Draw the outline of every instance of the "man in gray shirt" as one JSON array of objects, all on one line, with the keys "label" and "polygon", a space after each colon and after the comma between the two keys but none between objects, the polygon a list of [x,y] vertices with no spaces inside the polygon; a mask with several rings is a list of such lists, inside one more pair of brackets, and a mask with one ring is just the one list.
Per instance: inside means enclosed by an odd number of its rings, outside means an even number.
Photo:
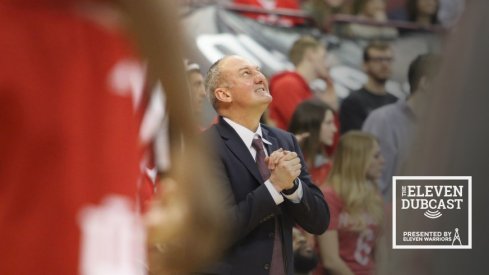
[{"label": "man in gray shirt", "polygon": [[427,102],[426,95],[430,89],[430,85],[438,69],[440,61],[438,56],[431,54],[425,54],[417,57],[410,65],[408,73],[408,79],[410,86],[410,95],[406,101],[402,100],[395,103],[384,106],[370,113],[363,125],[363,131],[368,132],[374,135],[378,138],[381,149],[385,162],[383,173],[379,183],[379,187],[386,201],[391,201],[392,185],[392,177],[398,174],[400,168],[409,155],[411,144],[415,131],[417,122],[422,116],[421,110],[424,109],[423,104]]}]

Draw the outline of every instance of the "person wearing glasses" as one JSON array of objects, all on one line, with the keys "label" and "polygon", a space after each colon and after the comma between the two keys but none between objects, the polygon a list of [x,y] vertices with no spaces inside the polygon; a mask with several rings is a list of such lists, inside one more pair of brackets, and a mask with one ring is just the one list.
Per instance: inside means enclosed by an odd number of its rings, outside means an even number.
[{"label": "person wearing glasses", "polygon": [[377,41],[373,41],[367,45],[363,53],[363,67],[368,77],[368,81],[360,90],[354,91],[347,97],[342,102],[339,113],[341,129],[341,135],[351,130],[360,130],[363,123],[371,111],[383,106],[397,101],[397,97],[387,92],[386,87],[386,83],[392,73],[393,52],[389,44]]}]

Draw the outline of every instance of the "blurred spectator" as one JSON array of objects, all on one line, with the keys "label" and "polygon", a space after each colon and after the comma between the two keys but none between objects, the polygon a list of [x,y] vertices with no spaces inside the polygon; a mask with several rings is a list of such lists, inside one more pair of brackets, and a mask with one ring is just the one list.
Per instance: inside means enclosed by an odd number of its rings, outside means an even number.
[{"label": "blurred spectator", "polygon": [[322,29],[328,25],[328,21],[336,14],[351,14],[351,8],[352,0],[306,0],[302,5],[302,9],[309,13],[314,19],[318,27]]},{"label": "blurred spectator", "polygon": [[408,78],[411,89],[411,93],[407,101],[401,100],[394,104],[390,104],[373,111],[366,120],[363,126],[363,130],[376,136],[379,140],[382,154],[386,161],[379,184],[380,189],[385,199],[389,201],[392,194],[392,176],[398,175],[399,168],[406,160],[410,152],[411,144],[417,122],[423,118],[422,110],[427,101],[427,93],[431,92],[431,83],[437,71],[440,62],[439,58],[431,54],[425,54],[417,57],[410,65],[408,73]]},{"label": "blurred spectator", "polygon": [[[192,101],[192,110],[195,116],[196,121],[200,120],[202,116],[202,111],[205,98],[206,100],[206,95],[204,82],[204,78],[200,70],[200,66],[196,63],[191,63],[186,59],[186,72],[187,80],[189,85],[190,93],[190,97]],[[203,128],[202,126],[199,127]]]},{"label": "blurred spectator", "polygon": [[[300,6],[298,0],[234,0],[234,4],[238,4],[252,6],[272,11],[278,9],[287,9],[300,11]],[[254,19],[261,22],[274,25],[279,25],[289,27],[297,25],[300,25],[304,23],[304,19],[288,16],[284,16],[273,14],[256,13],[250,12],[245,12],[244,15]]]},{"label": "blurred spectator", "polygon": [[[373,23],[383,23],[387,22],[386,5],[384,0],[355,0],[353,7],[353,11],[356,16],[360,19],[368,20]],[[368,39],[395,39],[398,35],[398,30],[392,27],[378,26],[366,25],[357,23],[353,23],[348,26],[348,30],[349,35],[355,38]]]},{"label": "blurred spectator", "polygon": [[316,267],[318,263],[318,257],[311,244],[307,242],[306,236],[301,230],[297,228],[293,228],[292,236],[293,240],[294,264],[294,275],[306,275],[310,274]]},{"label": "blurred spectator", "polygon": [[423,27],[429,27],[439,23],[438,16],[439,3],[438,0],[408,0],[406,4],[406,8],[408,15],[409,21],[414,22],[418,24]]},{"label": "blurred spectator", "polygon": [[[172,269],[184,272],[213,255],[215,238],[206,236],[220,229],[216,211],[211,208],[215,201],[213,191],[198,182],[209,177],[201,173],[204,162],[197,159],[201,156],[197,142],[187,129],[193,129],[191,115],[180,114],[178,109],[185,109],[185,81],[178,43],[176,12],[170,1],[151,1],[31,0],[14,1],[2,0],[0,6],[0,47],[4,55],[0,61],[0,154],[2,158],[0,169],[0,239],[3,247],[0,251],[0,274],[145,274],[145,231],[136,207],[140,160],[146,144],[142,146],[138,136],[141,104],[150,95],[144,94],[145,76],[140,58],[133,47],[140,46],[142,55],[149,62],[147,68],[149,84],[160,78],[165,87],[169,105],[181,107],[168,109],[176,139],[172,139],[172,146],[185,139],[185,145],[192,149],[182,154],[173,149],[171,175],[178,185],[171,193],[172,201],[153,220],[148,242],[179,240],[183,235],[194,247],[191,251],[187,243],[181,242],[182,250],[186,250],[185,258],[178,258],[170,264],[158,254],[157,261]],[[192,174],[183,176],[180,170],[187,170],[192,166]],[[201,253],[200,246],[205,247],[206,253]],[[206,223],[201,225],[196,215]],[[207,240],[211,243],[195,244]],[[127,29],[134,31],[129,36]],[[175,251],[169,248],[167,254]]]},{"label": "blurred spectator", "polygon": [[440,22],[444,27],[449,28],[453,27],[457,22],[461,16],[464,10],[465,4],[465,0],[439,0],[439,5],[438,17]]},{"label": "blurred spectator", "polygon": [[374,253],[377,247],[377,243],[383,220],[383,202],[377,187],[377,182],[380,177],[384,161],[380,153],[380,149],[375,137],[369,134],[355,131],[346,134],[341,138],[333,160],[333,164],[324,193],[330,207],[331,217],[330,225],[325,233],[318,237],[318,241],[323,269],[316,274],[373,274],[375,269]]},{"label": "blurred spectator", "polygon": [[341,133],[343,134],[350,130],[360,130],[364,121],[370,112],[378,108],[387,104],[396,102],[397,98],[393,95],[387,92],[385,86],[387,81],[391,75],[392,70],[393,54],[390,45],[382,42],[372,42],[364,49],[363,56],[363,67],[368,76],[368,81],[360,90],[351,92],[349,96],[344,99],[341,105],[339,116],[341,128]]},{"label": "blurred spectator", "polygon": [[309,36],[304,36],[295,41],[289,52],[289,59],[295,65],[296,71],[287,71],[276,74],[270,79],[270,91],[273,97],[272,102],[269,107],[269,115],[277,127],[286,130],[293,113],[298,104],[303,101],[314,96],[313,92],[308,84],[315,79],[321,79],[326,82],[327,86],[325,91],[316,96],[323,101],[336,110],[338,103],[333,81],[330,76],[326,60],[327,52],[325,46],[313,37]]},{"label": "blurred spectator", "polygon": [[380,22],[384,22],[387,20],[385,0],[356,0],[353,5],[354,13],[360,18],[369,19]]},{"label": "blurred spectator", "polygon": [[[136,266],[136,260],[143,260],[142,222],[138,230],[134,207],[137,180],[139,173],[138,127],[131,94],[135,91],[120,78],[136,77],[142,72],[138,59],[114,17],[121,15],[113,6],[99,5],[81,8],[73,3],[85,1],[69,1],[65,3],[54,1],[2,1],[0,8],[0,44],[4,56],[0,62],[0,155],[3,159],[0,171],[1,190],[0,195],[0,239],[4,248],[0,253],[0,274],[7,274],[85,274],[101,269],[104,263],[109,272],[116,272],[125,264],[129,272],[143,269],[142,265]],[[114,261],[107,263],[103,257],[92,258],[102,246],[114,257]],[[118,236],[124,234],[132,237],[108,239],[104,232]],[[125,263],[119,261],[129,255],[136,257]],[[110,217],[119,217],[119,223]],[[127,249],[115,250],[119,246]]]},{"label": "blurred spectator", "polygon": [[[426,275],[437,274],[449,275],[468,274],[485,274],[487,269],[487,247],[489,247],[487,209],[489,209],[489,201],[486,196],[489,192],[487,160],[489,153],[489,127],[485,126],[489,115],[489,107],[487,109],[489,80],[488,74],[489,68],[489,37],[487,33],[489,26],[489,18],[487,14],[489,7],[489,1],[466,1],[466,8],[460,21],[447,38],[442,65],[428,102],[429,111],[420,123],[419,134],[414,143],[411,156],[401,174],[408,176],[455,176],[466,175],[472,177],[472,199],[466,204],[472,207],[471,221],[472,225],[472,249],[447,250],[435,249],[389,250],[390,254],[386,261],[388,268],[383,274],[407,275],[412,274]],[[396,220],[401,228],[420,228],[428,223],[425,216],[414,213],[408,217]],[[451,226],[467,223],[467,215],[448,215],[442,219],[438,219],[436,223]],[[463,242],[468,243],[467,238],[462,238]]]},{"label": "blurred spectator", "polygon": [[331,167],[331,163],[324,147],[333,145],[335,134],[337,130],[335,123],[333,110],[325,103],[317,99],[312,99],[304,101],[298,105],[293,115],[289,126],[288,131],[296,135],[302,150],[308,170],[314,183],[318,186],[322,185],[325,181]]}]

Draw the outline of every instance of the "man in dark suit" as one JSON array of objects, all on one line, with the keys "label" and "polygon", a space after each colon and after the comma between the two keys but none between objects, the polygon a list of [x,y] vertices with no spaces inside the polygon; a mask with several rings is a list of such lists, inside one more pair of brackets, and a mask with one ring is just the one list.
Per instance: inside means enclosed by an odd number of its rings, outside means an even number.
[{"label": "man in dark suit", "polygon": [[274,275],[293,274],[292,228],[296,223],[311,234],[322,234],[327,228],[329,221],[329,209],[319,189],[313,185],[305,168],[304,161],[295,137],[287,132],[260,124],[260,118],[272,99],[268,89],[268,82],[258,66],[239,56],[227,56],[212,65],[206,78],[206,89],[213,105],[219,115],[218,123],[207,130],[204,135],[213,141],[217,154],[217,172],[229,191],[226,197],[230,213],[230,222],[232,229],[232,242],[223,260],[219,265],[218,274],[270,274]]}]

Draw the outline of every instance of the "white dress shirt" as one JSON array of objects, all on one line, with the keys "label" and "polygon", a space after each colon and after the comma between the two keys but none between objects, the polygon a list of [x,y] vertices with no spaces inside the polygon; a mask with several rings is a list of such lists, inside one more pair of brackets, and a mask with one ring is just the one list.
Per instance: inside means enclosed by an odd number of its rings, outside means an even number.
[{"label": "white dress shirt", "polygon": [[[245,127],[227,118],[223,117],[224,120],[234,129],[245,144],[249,150],[254,160],[256,161],[256,151],[252,145],[253,138],[261,138],[264,143],[269,145],[273,144],[271,142],[262,137],[262,131],[260,123],[255,133]],[[299,203],[303,195],[302,184],[299,179],[299,185],[297,189],[294,193],[290,195],[286,195],[278,192],[273,185],[269,178],[264,183],[271,195],[277,205],[281,204],[284,200],[284,197],[294,203]],[[267,157],[269,155],[265,147],[264,150]]]}]

